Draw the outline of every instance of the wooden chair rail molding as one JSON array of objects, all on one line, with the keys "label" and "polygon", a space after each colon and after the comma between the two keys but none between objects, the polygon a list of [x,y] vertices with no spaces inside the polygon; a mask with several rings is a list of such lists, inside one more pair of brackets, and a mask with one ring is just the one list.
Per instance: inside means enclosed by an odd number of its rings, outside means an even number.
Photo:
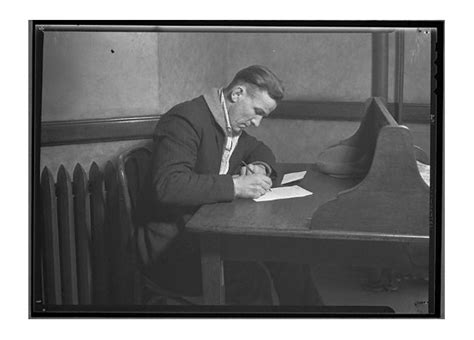
[{"label": "wooden chair rail molding", "polygon": [[[156,115],[97,119],[58,121],[46,121],[41,124],[41,146],[47,146],[104,142],[126,140],[146,139],[151,138],[154,127],[160,118],[160,114]],[[359,121],[363,118],[364,108],[364,102],[325,102],[288,100],[281,103],[269,118],[276,119],[299,119]],[[430,123],[430,104],[404,104],[404,122],[415,123]],[[390,112],[394,112],[394,104],[387,105]]]}]

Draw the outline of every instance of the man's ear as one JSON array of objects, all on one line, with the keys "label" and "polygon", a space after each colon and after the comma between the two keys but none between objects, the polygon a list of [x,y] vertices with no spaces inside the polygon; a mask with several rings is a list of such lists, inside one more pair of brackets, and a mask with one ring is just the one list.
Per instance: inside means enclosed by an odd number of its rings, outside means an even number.
[{"label": "man's ear", "polygon": [[239,85],[238,85],[234,87],[231,92],[230,99],[231,102],[234,103],[240,100],[245,92],[245,88],[243,86]]}]

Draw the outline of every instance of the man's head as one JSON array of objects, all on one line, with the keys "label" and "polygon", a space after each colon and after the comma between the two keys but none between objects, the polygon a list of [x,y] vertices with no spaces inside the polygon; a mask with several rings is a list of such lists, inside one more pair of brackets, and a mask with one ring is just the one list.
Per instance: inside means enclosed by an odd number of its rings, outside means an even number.
[{"label": "man's head", "polygon": [[283,97],[284,93],[284,89],[278,77],[266,67],[257,65],[253,65],[242,70],[237,73],[232,81],[224,90],[224,94],[229,114],[231,126],[234,133],[238,133],[243,129],[252,125],[259,126],[262,119],[270,114],[276,108],[277,104]]}]

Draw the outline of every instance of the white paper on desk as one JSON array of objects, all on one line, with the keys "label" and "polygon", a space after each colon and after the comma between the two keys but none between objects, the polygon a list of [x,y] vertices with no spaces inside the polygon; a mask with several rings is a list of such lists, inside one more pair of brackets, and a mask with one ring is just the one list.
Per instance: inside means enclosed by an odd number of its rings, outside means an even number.
[{"label": "white paper on desk", "polygon": [[427,185],[430,186],[430,165],[425,164],[418,161],[417,162],[418,169],[419,171],[421,176]]},{"label": "white paper on desk", "polygon": [[289,173],[284,175],[282,180],[281,185],[292,182],[297,181],[301,179],[306,175],[307,171],[303,171],[299,172]]},{"label": "white paper on desk", "polygon": [[258,202],[285,199],[308,196],[313,194],[311,192],[300,187],[301,186],[293,185],[295,186],[281,187],[277,187],[270,189],[272,190],[258,198],[254,199],[254,201]]}]

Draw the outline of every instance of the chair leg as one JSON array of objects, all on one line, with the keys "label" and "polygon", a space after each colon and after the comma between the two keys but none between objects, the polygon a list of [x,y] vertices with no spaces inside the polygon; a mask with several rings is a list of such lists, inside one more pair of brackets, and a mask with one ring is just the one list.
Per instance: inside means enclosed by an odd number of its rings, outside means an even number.
[{"label": "chair leg", "polygon": [[277,293],[276,290],[272,276],[269,271],[269,270],[265,265],[264,263],[259,261],[258,264],[265,272],[269,280],[270,284],[272,300],[272,305],[277,306],[281,305],[280,304],[279,298]]}]

